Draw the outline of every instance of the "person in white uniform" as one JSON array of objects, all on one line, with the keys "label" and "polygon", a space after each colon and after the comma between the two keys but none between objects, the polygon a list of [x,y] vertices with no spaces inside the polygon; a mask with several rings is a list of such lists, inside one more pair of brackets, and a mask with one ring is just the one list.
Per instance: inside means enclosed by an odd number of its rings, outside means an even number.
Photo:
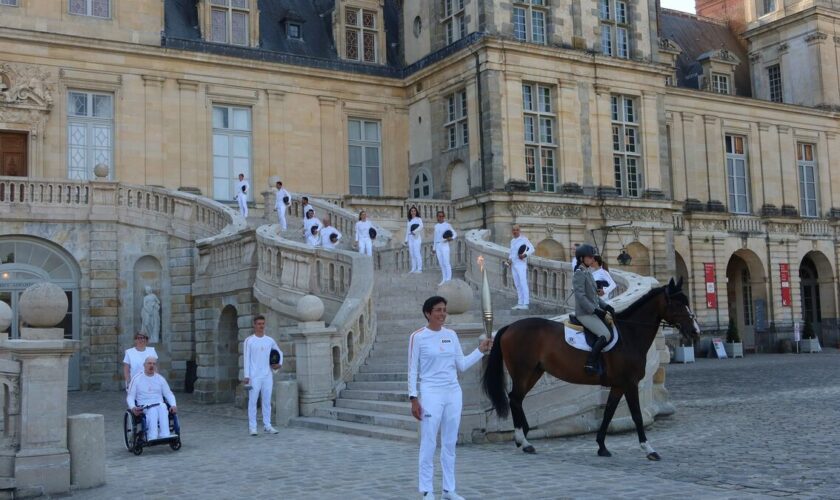
[{"label": "person in white uniform", "polygon": [[422,309],[428,324],[410,335],[408,353],[408,392],[411,403],[411,413],[420,423],[419,479],[418,488],[422,498],[433,498],[434,455],[439,431],[441,446],[440,459],[443,476],[443,499],[458,500],[463,498],[455,492],[455,450],[462,409],[462,393],[456,372],[465,371],[480,360],[492,347],[492,339],[484,339],[475,350],[465,356],[456,332],[443,326],[447,315],[447,302],[443,297],[433,296],[426,300]]},{"label": "person in white uniform", "polygon": [[[144,361],[143,370],[132,378],[126,400],[128,407],[136,417],[145,414],[147,432],[146,437],[147,441],[171,437],[167,410],[164,399],[169,405],[168,413],[177,413],[176,400],[167,382],[160,374],[156,373],[157,360],[156,356],[149,356]],[[143,410],[143,406],[157,403],[157,405]]]},{"label": "person in white uniform", "polygon": [[157,355],[154,347],[147,346],[148,340],[148,335],[142,331],[138,331],[134,336],[134,347],[126,350],[124,355],[123,364],[124,362],[123,371],[126,388],[128,392],[132,378],[143,371],[144,367],[144,363],[147,357],[151,356],[157,359]]},{"label": "person in white uniform", "polygon": [[286,212],[291,203],[291,194],[283,187],[283,183],[281,181],[277,181],[276,186],[276,194],[275,209],[277,212],[279,224],[282,231],[287,231]]},{"label": "person in white uniform", "polygon": [[509,261],[511,272],[518,297],[518,303],[511,309],[518,310],[529,310],[529,292],[527,274],[527,258],[534,253],[534,248],[528,238],[521,235],[521,227],[517,224],[512,227],[512,239],[510,244]]},{"label": "person in white uniform", "polygon": [[[258,396],[261,400],[263,426],[266,433],[277,434],[278,432],[271,424],[271,407],[273,384],[273,375],[272,370],[278,370],[283,364],[283,354],[276,342],[273,338],[265,335],[265,317],[258,314],[253,320],[254,334],[245,339],[243,348],[244,358],[244,387],[249,390],[248,399],[249,432],[252,437],[257,435],[256,407]],[[269,362],[272,349],[279,353],[279,363],[270,366]]]},{"label": "person in white uniform", "polygon": [[309,199],[307,196],[303,196],[301,199],[302,212],[304,221],[304,223],[307,217],[307,213],[311,210],[312,210],[314,215],[314,207],[310,204]]},{"label": "person in white uniform", "polygon": [[[594,263],[592,266],[592,274],[595,281],[599,296],[606,298],[610,298],[611,293],[617,288],[617,285],[611,276],[606,265],[600,255],[594,255]],[[602,283],[606,281],[606,286],[598,286],[604,284]]]},{"label": "person in white uniform", "polygon": [[240,212],[243,216],[247,218],[248,214],[248,210],[247,201],[250,189],[249,184],[245,179],[244,174],[240,173],[238,177],[239,180],[236,186],[236,198],[238,201]]},{"label": "person in white uniform", "polygon": [[331,225],[329,216],[324,218],[324,226],[320,231],[320,246],[325,249],[335,249],[342,237],[342,234],[335,228]]},{"label": "person in white uniform", "polygon": [[[320,246],[320,237],[318,232],[323,227],[323,223],[318,218],[314,216],[314,210],[310,209],[307,213],[307,217],[304,222],[303,236],[306,242],[313,247]],[[313,227],[318,228],[313,232]]]},{"label": "person in white uniform", "polygon": [[422,273],[423,264],[421,246],[422,241],[423,223],[416,206],[411,206],[408,213],[408,219],[406,229],[405,243],[408,247],[411,267],[410,273]]},{"label": "person in white uniform", "polygon": [[358,253],[365,255],[372,256],[372,241],[370,237],[370,230],[372,227],[372,222],[367,220],[367,216],[365,211],[361,211],[359,214],[359,219],[355,225],[355,244],[358,248]]},{"label": "person in white uniform", "polygon": [[450,224],[445,219],[445,213],[442,211],[437,211],[437,223],[434,229],[433,249],[432,251],[436,256],[442,272],[442,280],[438,286],[452,279],[452,273],[450,261],[450,251],[449,242],[456,238],[457,234]]}]

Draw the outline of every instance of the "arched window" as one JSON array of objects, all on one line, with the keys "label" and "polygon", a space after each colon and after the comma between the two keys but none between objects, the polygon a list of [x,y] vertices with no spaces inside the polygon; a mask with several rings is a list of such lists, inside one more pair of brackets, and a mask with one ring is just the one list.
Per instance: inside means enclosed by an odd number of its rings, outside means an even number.
[{"label": "arched window", "polygon": [[411,197],[414,198],[432,198],[432,183],[431,174],[425,169],[419,171],[415,176],[412,182]]}]

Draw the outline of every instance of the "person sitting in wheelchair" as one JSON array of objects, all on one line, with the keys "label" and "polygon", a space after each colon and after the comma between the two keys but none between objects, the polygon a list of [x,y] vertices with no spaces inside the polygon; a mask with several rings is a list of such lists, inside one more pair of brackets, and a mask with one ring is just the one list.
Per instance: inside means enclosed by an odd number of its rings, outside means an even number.
[{"label": "person sitting in wheelchair", "polygon": [[157,357],[148,356],[144,363],[144,370],[133,377],[131,381],[126,401],[129,408],[136,417],[145,414],[146,424],[146,442],[170,437],[170,431],[168,415],[164,400],[169,404],[168,412],[173,414],[177,412],[175,397],[166,381],[160,374],[156,373]]}]

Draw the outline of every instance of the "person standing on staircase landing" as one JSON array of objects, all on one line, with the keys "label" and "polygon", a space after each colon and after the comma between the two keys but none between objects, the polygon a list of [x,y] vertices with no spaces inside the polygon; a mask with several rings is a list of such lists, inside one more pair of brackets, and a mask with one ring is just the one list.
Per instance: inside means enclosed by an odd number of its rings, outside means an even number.
[{"label": "person standing on staircase landing", "polygon": [[422,269],[423,263],[421,245],[422,241],[423,223],[416,206],[412,205],[409,209],[406,229],[405,244],[408,246],[411,266],[410,273],[422,273]]},{"label": "person standing on staircase landing", "polygon": [[277,211],[279,224],[282,232],[287,230],[286,212],[291,203],[291,198],[290,194],[283,186],[282,181],[277,181],[276,186],[276,193],[275,210]]},{"label": "person standing on staircase landing", "polygon": [[364,210],[359,212],[358,220],[355,225],[355,239],[354,244],[358,249],[358,253],[365,255],[372,256],[372,246],[371,231],[373,227],[372,222],[368,221],[366,212]]},{"label": "person standing on staircase landing", "polygon": [[457,238],[457,234],[449,222],[445,221],[445,213],[442,211],[437,211],[437,223],[434,230],[433,248],[432,251],[436,256],[442,272],[442,281],[437,285],[439,286],[452,279],[452,272],[450,260],[450,251],[449,242]]},{"label": "person standing on staircase landing", "polygon": [[573,286],[575,301],[575,315],[582,325],[597,337],[584,367],[586,372],[592,374],[599,374],[599,356],[602,349],[606,346],[611,335],[605,323],[606,313],[615,314],[614,308],[599,297],[597,287],[591,271],[592,266],[595,262],[595,248],[588,244],[581,244],[576,251],[577,267],[573,274]]},{"label": "person standing on staircase landing", "polygon": [[[248,392],[248,409],[249,433],[252,437],[257,435],[257,399],[260,398],[264,432],[271,434],[279,433],[271,424],[271,409],[273,382],[272,370],[279,370],[283,362],[283,354],[276,342],[273,338],[265,335],[265,318],[261,315],[256,315],[253,320],[254,334],[246,338],[243,345],[244,369],[244,377],[243,384]],[[277,364],[271,364],[271,350],[276,350],[279,354]]]},{"label": "person standing on staircase landing", "polygon": [[236,186],[236,191],[235,198],[238,202],[240,212],[246,219],[248,215],[248,209],[247,202],[250,189],[248,181],[246,181],[243,173],[240,173],[238,177],[239,180]]},{"label": "person standing on staircase landing", "polygon": [[528,238],[521,235],[520,225],[516,224],[512,228],[512,241],[511,239],[508,263],[510,267],[518,297],[518,303],[511,309],[518,310],[529,310],[529,292],[527,274],[527,260],[530,255],[534,253],[534,248]]}]

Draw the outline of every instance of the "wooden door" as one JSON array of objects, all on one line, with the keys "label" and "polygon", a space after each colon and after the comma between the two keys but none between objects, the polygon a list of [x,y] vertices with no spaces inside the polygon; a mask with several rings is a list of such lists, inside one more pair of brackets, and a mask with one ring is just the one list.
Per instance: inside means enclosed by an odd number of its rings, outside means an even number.
[{"label": "wooden door", "polygon": [[0,131],[0,176],[19,176],[24,177],[28,176],[27,140],[29,135],[24,132],[16,132]]}]

